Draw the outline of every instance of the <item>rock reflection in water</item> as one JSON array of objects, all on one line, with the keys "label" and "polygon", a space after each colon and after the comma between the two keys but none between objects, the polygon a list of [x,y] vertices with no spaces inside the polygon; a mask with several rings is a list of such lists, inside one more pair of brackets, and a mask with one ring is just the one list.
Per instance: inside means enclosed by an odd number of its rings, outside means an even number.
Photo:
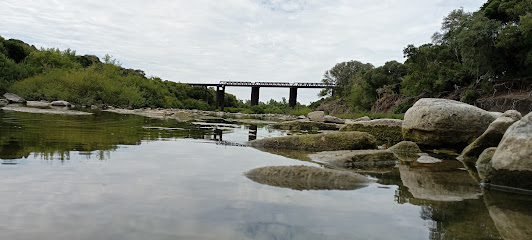
[{"label": "rock reflection in water", "polygon": [[251,239],[260,240],[280,239],[299,240],[324,239],[325,235],[313,232],[309,229],[301,227],[278,223],[258,222],[253,223],[248,223],[243,226],[242,227],[241,231],[243,231],[245,235]]},{"label": "rock reflection in water", "polygon": [[527,240],[532,239],[532,196],[524,195],[521,196],[502,192],[487,191],[484,195],[485,203],[491,217],[492,218],[499,233],[505,240]]},{"label": "rock reflection in water", "polygon": [[415,198],[439,201],[461,201],[465,199],[478,199],[482,194],[480,187],[471,177],[467,171],[459,169],[464,167],[460,162],[453,160],[445,160],[437,163],[424,164],[415,162],[408,164],[399,164],[399,169],[404,186],[406,186]]}]

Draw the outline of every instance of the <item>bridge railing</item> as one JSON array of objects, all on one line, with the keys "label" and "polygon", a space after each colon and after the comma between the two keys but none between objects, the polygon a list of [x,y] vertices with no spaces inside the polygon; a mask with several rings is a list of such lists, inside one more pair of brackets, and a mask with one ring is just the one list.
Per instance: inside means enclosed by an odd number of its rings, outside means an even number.
[{"label": "bridge railing", "polygon": [[233,81],[220,81],[218,85],[229,86],[255,87],[297,87],[306,88],[304,87],[311,88],[321,88],[332,87],[336,86],[334,84],[320,83],[304,83],[298,82],[294,83],[284,82],[253,82]]}]

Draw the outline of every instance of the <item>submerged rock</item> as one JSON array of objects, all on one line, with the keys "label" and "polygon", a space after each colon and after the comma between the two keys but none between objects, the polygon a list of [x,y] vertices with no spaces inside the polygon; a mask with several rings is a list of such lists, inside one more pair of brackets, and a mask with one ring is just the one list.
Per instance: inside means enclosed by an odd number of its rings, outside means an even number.
[{"label": "submerged rock", "polygon": [[71,105],[70,103],[66,101],[61,100],[59,101],[54,101],[49,104],[52,106],[66,107],[70,107]]},{"label": "submerged rock", "polygon": [[294,121],[288,121],[282,122],[278,124],[273,125],[274,128],[278,128],[284,130],[299,131],[304,130],[309,131],[330,130],[337,130],[338,128],[336,124],[327,123],[321,122],[316,122],[304,120],[296,120]]},{"label": "submerged rock", "polygon": [[255,140],[249,142],[250,146],[258,148],[269,148],[292,149],[315,151],[351,150],[358,149],[375,149],[377,146],[375,137],[367,133],[359,132],[330,132],[332,133],[313,134],[278,137]]},{"label": "submerged rock", "polygon": [[345,150],[341,151],[330,151],[320,152],[313,154],[308,155],[313,161],[327,164],[338,167],[345,168],[373,168],[395,166],[397,160],[398,160],[392,152],[385,150]]},{"label": "submerged rock", "polygon": [[345,125],[344,127],[340,128],[340,131],[358,131],[367,132],[376,137],[378,141],[383,141],[389,144],[394,144],[402,141],[403,139],[401,131],[402,125],[403,120],[393,119],[374,119],[376,120],[364,121],[359,121]]},{"label": "submerged rock", "polygon": [[307,117],[312,121],[320,122],[324,122],[324,118],[325,114],[324,111],[315,111],[307,114]]},{"label": "submerged rock", "polygon": [[342,190],[351,190],[361,188],[367,186],[371,181],[364,176],[353,172],[329,169],[307,166],[271,166],[253,169],[245,173],[245,176],[258,183],[279,187],[288,188],[299,190],[337,189]]},{"label": "submerged rock", "polygon": [[452,100],[428,98],[423,98],[418,101],[405,113],[404,120],[402,127],[403,137],[407,140],[411,140],[421,145],[432,146],[464,146],[482,134],[488,128],[489,124],[497,118],[499,114],[486,111],[471,105]]},{"label": "submerged rock", "polygon": [[22,104],[26,103],[26,100],[22,98],[15,94],[11,93],[6,93],[2,96],[4,96],[6,100],[10,103],[18,103]]},{"label": "submerged rock", "polygon": [[414,162],[411,164],[399,164],[399,169],[401,178],[403,185],[407,187],[409,191],[415,198],[438,201],[461,201],[465,199],[478,199],[482,194],[480,187],[471,177],[468,172],[464,170],[459,170],[464,166],[460,162],[453,160],[444,160],[436,163],[425,164]]},{"label": "submerged rock", "polygon": [[532,190],[532,113],[529,113],[519,121],[510,126],[504,135],[493,156],[491,163],[493,172],[486,178],[486,182],[497,185]]},{"label": "submerged rock", "polygon": [[485,149],[491,147],[495,147],[498,145],[507,129],[515,122],[521,119],[521,114],[514,110],[509,110],[499,117],[489,125],[488,129],[479,137],[464,149],[459,159],[463,162],[469,166],[471,166],[475,164],[478,157]]}]

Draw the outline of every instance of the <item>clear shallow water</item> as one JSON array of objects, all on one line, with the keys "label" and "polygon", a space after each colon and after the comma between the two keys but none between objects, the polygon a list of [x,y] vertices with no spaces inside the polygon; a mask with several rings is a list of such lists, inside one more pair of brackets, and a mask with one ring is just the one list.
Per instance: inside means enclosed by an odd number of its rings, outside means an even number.
[{"label": "clear shallow water", "polygon": [[[371,169],[365,173],[378,181],[368,187],[351,191],[323,190],[301,191],[259,184],[247,179],[242,173],[257,167],[279,165],[317,165],[250,148],[216,144],[212,139],[219,139],[219,131],[212,131],[213,124],[196,125],[171,121],[161,121],[135,116],[101,113],[94,116],[63,116],[6,112],[0,111],[0,157],[4,163],[0,167],[2,204],[0,204],[0,239],[503,239],[517,239],[527,236],[530,219],[531,198],[507,194],[483,192],[458,162],[445,159],[442,163],[403,165],[387,169]],[[216,125],[216,129],[224,129],[223,140],[241,144],[250,138],[250,126],[224,122]],[[257,138],[287,134],[262,126],[257,126]]]}]

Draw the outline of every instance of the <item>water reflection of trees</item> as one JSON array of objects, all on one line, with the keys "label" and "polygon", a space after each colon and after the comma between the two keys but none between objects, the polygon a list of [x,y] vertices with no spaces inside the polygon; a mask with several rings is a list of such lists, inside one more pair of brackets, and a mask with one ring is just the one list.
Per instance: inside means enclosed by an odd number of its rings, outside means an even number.
[{"label": "water reflection of trees", "polygon": [[[206,135],[210,134],[210,130],[200,129],[191,124],[174,121],[163,121],[132,115],[121,115],[104,112],[89,116],[70,116],[8,112],[0,111],[0,155],[0,159],[14,159],[27,158],[31,154],[42,159],[69,160],[71,151],[75,151],[90,158],[95,157],[101,160],[109,158],[110,152],[116,150],[119,145],[139,145],[143,141],[149,141],[172,138],[202,138]],[[149,128],[142,126],[155,126]]]}]

